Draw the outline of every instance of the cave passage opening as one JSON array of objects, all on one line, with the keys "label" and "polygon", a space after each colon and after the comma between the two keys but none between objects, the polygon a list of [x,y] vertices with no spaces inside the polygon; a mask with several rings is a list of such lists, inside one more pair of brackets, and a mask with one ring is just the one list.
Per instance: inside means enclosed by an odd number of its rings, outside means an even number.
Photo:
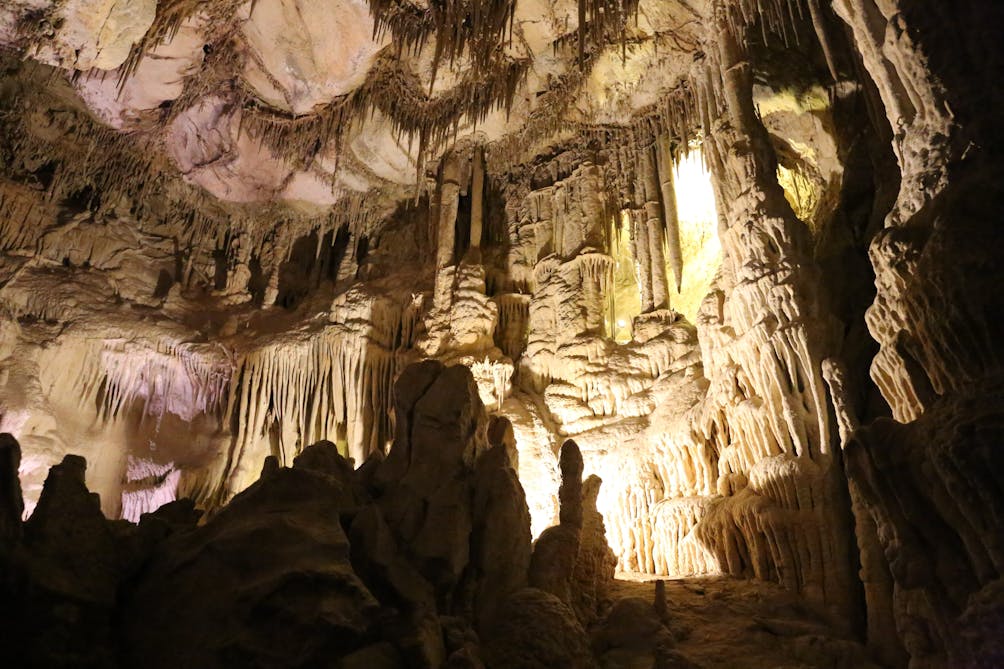
[{"label": "cave passage opening", "polygon": [[676,209],[683,266],[681,290],[674,297],[673,308],[695,324],[701,304],[708,292],[721,263],[721,245],[718,234],[718,207],[716,202],[713,176],[705,163],[699,142],[693,142],[680,157],[674,168],[674,190],[676,197]]}]

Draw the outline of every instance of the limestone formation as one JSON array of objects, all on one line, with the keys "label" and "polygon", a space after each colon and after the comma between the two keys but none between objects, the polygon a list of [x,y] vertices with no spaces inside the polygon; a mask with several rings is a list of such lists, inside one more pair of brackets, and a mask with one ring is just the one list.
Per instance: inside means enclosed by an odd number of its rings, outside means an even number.
[{"label": "limestone formation", "polygon": [[[84,459],[72,455],[51,469],[37,507],[27,523],[15,516],[3,543],[4,600],[25,610],[17,628],[28,634],[26,643],[4,647],[2,657],[26,666],[101,665],[115,660],[125,665],[231,667],[234,663],[265,662],[272,666],[300,666],[321,661],[349,666],[378,661],[387,666],[439,666],[468,660],[480,664],[481,651],[475,626],[487,629],[511,594],[525,588],[530,554],[529,514],[503,444],[484,451],[485,414],[469,369],[430,362],[408,368],[397,385],[398,407],[409,424],[369,481],[327,441],[306,447],[288,468],[272,455],[266,459],[259,479],[198,526],[190,503],[174,502],[142,517],[138,526],[103,518],[97,497],[84,486]],[[36,625],[60,636],[55,645],[28,633]],[[7,451],[15,461],[19,444],[6,434]],[[443,468],[453,468],[445,486],[437,481]]]},{"label": "limestone formation", "polygon": [[[474,488],[471,568],[479,589],[474,593],[478,626],[482,630],[488,630],[492,618],[507,595],[526,586],[531,557],[530,544],[530,517],[518,478],[510,463],[505,444],[495,445],[480,458],[475,474]],[[501,555],[508,556],[504,561],[497,558]]]},{"label": "limestone formation", "polygon": [[[756,645],[777,638],[781,664],[988,667],[1002,664],[1000,429],[1004,407],[1001,188],[1001,2],[874,0],[7,0],[0,3],[0,564],[5,629],[25,643],[0,649],[17,666],[686,666],[691,660],[677,578],[729,583],[731,594],[780,585],[812,622],[759,609],[743,634]],[[718,637],[693,657],[731,668],[769,656],[731,653]],[[620,590],[623,579],[666,579],[654,600]]]},{"label": "limestone formation", "polygon": [[573,582],[582,539],[583,519],[582,470],[582,457],[574,441],[569,440],[562,445],[560,458],[561,466],[561,485],[559,489],[559,523],[545,530],[535,542],[529,573],[529,582],[531,586],[555,596],[570,607],[577,594],[573,589],[579,584]]}]

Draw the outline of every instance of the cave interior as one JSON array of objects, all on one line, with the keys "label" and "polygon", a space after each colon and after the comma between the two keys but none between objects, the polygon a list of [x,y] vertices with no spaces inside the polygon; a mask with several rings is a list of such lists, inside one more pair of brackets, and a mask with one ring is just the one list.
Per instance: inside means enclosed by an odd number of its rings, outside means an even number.
[{"label": "cave interior", "polygon": [[0,665],[7,667],[357,669],[940,669],[1004,667],[1004,257],[1002,140],[1004,2],[979,0],[3,0],[0,4],[0,628]]}]

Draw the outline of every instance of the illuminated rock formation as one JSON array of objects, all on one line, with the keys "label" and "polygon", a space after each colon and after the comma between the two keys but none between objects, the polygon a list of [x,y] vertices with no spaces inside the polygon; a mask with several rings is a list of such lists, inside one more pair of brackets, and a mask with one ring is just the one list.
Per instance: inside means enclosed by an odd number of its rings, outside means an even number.
[{"label": "illuminated rock formation", "polygon": [[[0,6],[0,434],[0,552],[10,574],[3,586],[40,631],[22,648],[26,656],[101,666],[151,664],[229,664],[368,666],[687,666],[686,635],[669,616],[673,598],[618,597],[614,569],[636,577],[729,577],[777,584],[826,624],[827,635],[767,616],[758,629],[792,640],[784,652],[810,664],[844,653],[859,665],[996,667],[1002,660],[1000,424],[1004,406],[1000,200],[1001,7],[977,0],[941,4],[878,0],[256,0],[11,0]],[[203,607],[191,629],[172,628],[168,611]]]}]

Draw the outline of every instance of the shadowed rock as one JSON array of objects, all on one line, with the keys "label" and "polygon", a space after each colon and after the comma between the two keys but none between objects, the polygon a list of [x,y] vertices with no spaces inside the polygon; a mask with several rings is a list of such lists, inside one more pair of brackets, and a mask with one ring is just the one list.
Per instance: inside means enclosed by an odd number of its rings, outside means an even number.
[{"label": "shadowed rock", "polygon": [[0,551],[9,550],[22,536],[22,518],[24,507],[18,472],[21,456],[20,446],[13,436],[5,433],[0,435]]}]

